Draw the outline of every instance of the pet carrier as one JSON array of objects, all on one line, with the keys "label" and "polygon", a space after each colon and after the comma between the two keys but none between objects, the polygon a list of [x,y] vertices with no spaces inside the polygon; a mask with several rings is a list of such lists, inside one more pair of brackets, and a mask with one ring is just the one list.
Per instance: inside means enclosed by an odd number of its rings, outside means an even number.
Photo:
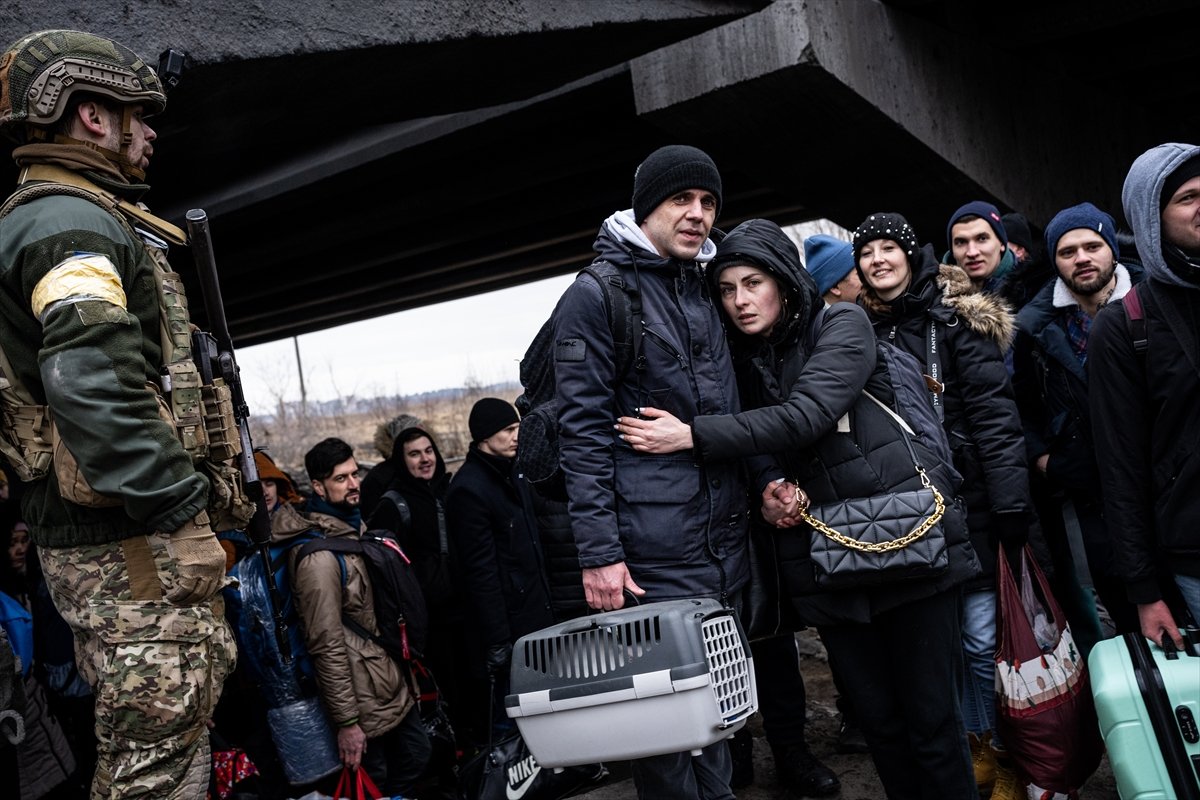
[{"label": "pet carrier", "polygon": [[521,637],[514,648],[509,695],[505,699],[507,714],[514,719],[531,752],[542,767],[559,767],[688,751],[694,752],[734,734],[757,708],[757,696],[748,644],[734,611],[713,600],[682,600],[653,603],[573,620]]}]

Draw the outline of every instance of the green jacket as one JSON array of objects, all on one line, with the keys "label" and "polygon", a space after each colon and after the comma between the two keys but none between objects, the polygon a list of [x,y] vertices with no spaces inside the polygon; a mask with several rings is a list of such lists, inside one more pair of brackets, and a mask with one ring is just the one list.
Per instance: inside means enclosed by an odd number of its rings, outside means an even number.
[{"label": "green jacket", "polygon": [[[49,404],[61,439],[94,489],[121,502],[112,508],[87,508],[62,499],[54,473],[28,487],[22,507],[34,541],[40,546],[74,546],[105,543],[153,531],[172,532],[207,507],[209,480],[196,471],[169,424],[159,417],[157,399],[146,383],[157,383],[161,363],[160,308],[153,263],[142,242],[133,238],[111,214],[99,206],[76,196],[52,195],[20,205],[0,220],[0,338],[16,375],[37,402]],[[82,253],[96,254],[111,263],[101,300],[91,290],[97,286],[95,276],[72,282],[62,265]],[[133,190],[88,173],[87,177],[112,192]],[[33,311],[48,296],[58,301],[45,305],[40,321]]]}]

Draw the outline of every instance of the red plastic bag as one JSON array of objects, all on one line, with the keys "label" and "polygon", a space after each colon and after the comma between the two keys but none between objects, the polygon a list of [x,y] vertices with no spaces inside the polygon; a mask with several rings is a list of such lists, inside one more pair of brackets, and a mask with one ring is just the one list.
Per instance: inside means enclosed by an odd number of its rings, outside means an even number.
[{"label": "red plastic bag", "polygon": [[[1085,661],[1075,644],[1067,621],[1038,565],[1026,547],[1022,554],[1024,593],[1017,584],[1004,553],[997,559],[1000,603],[996,686],[998,709],[997,727],[1020,778],[1041,789],[1071,797],[1097,768],[1103,749]],[[1041,614],[1046,618],[1038,633],[1050,631],[1055,640],[1040,647],[1032,622]]]},{"label": "red plastic bag", "polygon": [[334,800],[382,800],[383,795],[363,768],[353,769],[344,767],[333,795]]}]

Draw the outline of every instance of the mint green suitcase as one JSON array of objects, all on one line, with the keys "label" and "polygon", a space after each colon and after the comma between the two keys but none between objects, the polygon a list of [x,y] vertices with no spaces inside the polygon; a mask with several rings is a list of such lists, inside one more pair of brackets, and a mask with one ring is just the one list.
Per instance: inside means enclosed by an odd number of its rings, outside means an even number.
[{"label": "mint green suitcase", "polygon": [[1200,800],[1200,630],[1190,629],[1184,632],[1188,647],[1181,653],[1171,646],[1169,652],[1133,632],[1101,642],[1092,649],[1088,664],[1096,710],[1121,800]]}]

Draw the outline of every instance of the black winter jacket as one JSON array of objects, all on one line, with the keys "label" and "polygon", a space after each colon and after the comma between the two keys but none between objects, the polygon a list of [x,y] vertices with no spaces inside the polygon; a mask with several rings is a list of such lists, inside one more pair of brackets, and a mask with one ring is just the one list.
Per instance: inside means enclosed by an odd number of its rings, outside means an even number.
[{"label": "black winter jacket", "polygon": [[912,278],[906,291],[891,302],[881,301],[865,283],[861,303],[870,315],[877,335],[915,356],[929,370],[927,334],[931,320],[936,324],[942,371],[944,424],[954,456],[955,466],[963,478],[962,495],[967,507],[971,540],[984,571],[973,587],[994,588],[995,560],[1000,540],[1025,541],[1032,512],[1022,426],[1004,356],[1014,336],[1014,318],[1003,302],[974,288],[965,272],[956,266],[938,263],[928,245],[912,256]]},{"label": "black winter jacket", "polygon": [[[422,428],[407,428],[397,435],[398,442],[412,435],[426,436],[434,448],[436,467],[431,480],[423,480],[413,476],[404,462],[403,453],[395,452],[389,461],[394,466],[392,482],[382,492],[396,491],[403,497],[409,511],[408,524],[399,523],[395,529],[398,540],[411,560],[432,618],[457,614],[460,593],[451,566],[448,524],[445,515],[445,500],[450,480],[444,461],[433,437]],[[395,512],[384,504],[375,513]],[[370,526],[374,527],[374,518],[368,518]]]},{"label": "black winter jacket", "polygon": [[[919,488],[921,483],[901,434],[889,417],[862,393],[864,389],[892,408],[895,401],[883,367],[877,364],[875,338],[865,312],[853,304],[835,304],[818,320],[815,335],[808,335],[822,305],[813,282],[801,265],[795,248],[778,227],[764,220],[751,220],[733,229],[721,244],[710,279],[718,280],[720,262],[737,254],[736,261],[750,260],[774,275],[786,294],[789,318],[775,327],[770,339],[743,336],[727,321],[734,347],[739,388],[747,410],[735,415],[701,416],[692,421],[696,450],[704,460],[771,453],[788,476],[796,478],[814,504]],[[948,501],[944,525],[949,548],[950,568],[936,579],[882,587],[866,591],[823,591],[815,585],[809,552],[811,532],[805,526],[776,532],[781,569],[789,596],[802,619],[811,624],[865,623],[875,614],[952,587],[974,577],[980,568],[968,540],[962,508],[953,505],[959,477],[916,437],[913,443],[923,467]],[[838,431],[838,420],[847,415],[851,433]]]},{"label": "black winter jacket", "polygon": [[[1046,285],[1017,315],[1017,334],[1014,346],[1014,388],[1024,427],[1028,460],[1031,468],[1041,455],[1049,454],[1046,478],[1056,487],[1070,492],[1073,497],[1099,502],[1101,494],[1088,406],[1087,372],[1076,356],[1062,321],[1064,309],[1053,305],[1058,280]],[[1122,273],[1134,286],[1142,280],[1143,270],[1137,265],[1122,265]],[[1125,295],[1122,291],[1109,301],[1118,301]]]},{"label": "black winter jacket", "polygon": [[468,617],[477,628],[483,645],[488,646],[515,642],[520,636],[551,625],[553,621],[542,557],[527,484],[513,473],[511,460],[484,453],[472,444],[464,463],[451,482],[446,498],[447,520],[455,559],[461,570],[462,587],[470,613]]},{"label": "black winter jacket", "polygon": [[[1162,241],[1160,200],[1165,180],[1185,162],[1200,155],[1200,146],[1170,143],[1161,145],[1140,156],[1131,168],[1123,190],[1124,215],[1131,223],[1147,278],[1137,291],[1145,313],[1147,349],[1143,356],[1134,352],[1122,305],[1110,304],[1098,314],[1089,337],[1090,404],[1097,452],[1104,454],[1100,464],[1106,516],[1113,541],[1115,561],[1132,602],[1142,604],[1159,601],[1158,577],[1173,574],[1200,576],[1200,425],[1195,403],[1200,394],[1200,372],[1185,354],[1177,334],[1190,335],[1193,351],[1200,351],[1200,253],[1187,260],[1184,253]],[[1177,333],[1169,324],[1159,301],[1171,302],[1186,327]]]},{"label": "black winter jacket", "polygon": [[603,290],[590,276],[582,275],[565,292],[553,316],[557,351],[555,365],[559,411],[561,460],[566,479],[571,524],[582,568],[599,567],[625,561],[633,579],[653,600],[733,593],[747,581],[747,505],[743,469],[737,460],[699,465],[691,451],[664,455],[639,454],[618,438],[613,426],[617,417],[647,405],[667,410],[687,423],[700,414],[736,412],[739,407],[728,350],[717,314],[710,301],[699,264],[664,258],[634,242],[640,234],[630,212],[617,212],[604,223],[594,245],[600,259],[611,262],[640,287],[643,306],[642,368],[616,375],[613,338]]}]

